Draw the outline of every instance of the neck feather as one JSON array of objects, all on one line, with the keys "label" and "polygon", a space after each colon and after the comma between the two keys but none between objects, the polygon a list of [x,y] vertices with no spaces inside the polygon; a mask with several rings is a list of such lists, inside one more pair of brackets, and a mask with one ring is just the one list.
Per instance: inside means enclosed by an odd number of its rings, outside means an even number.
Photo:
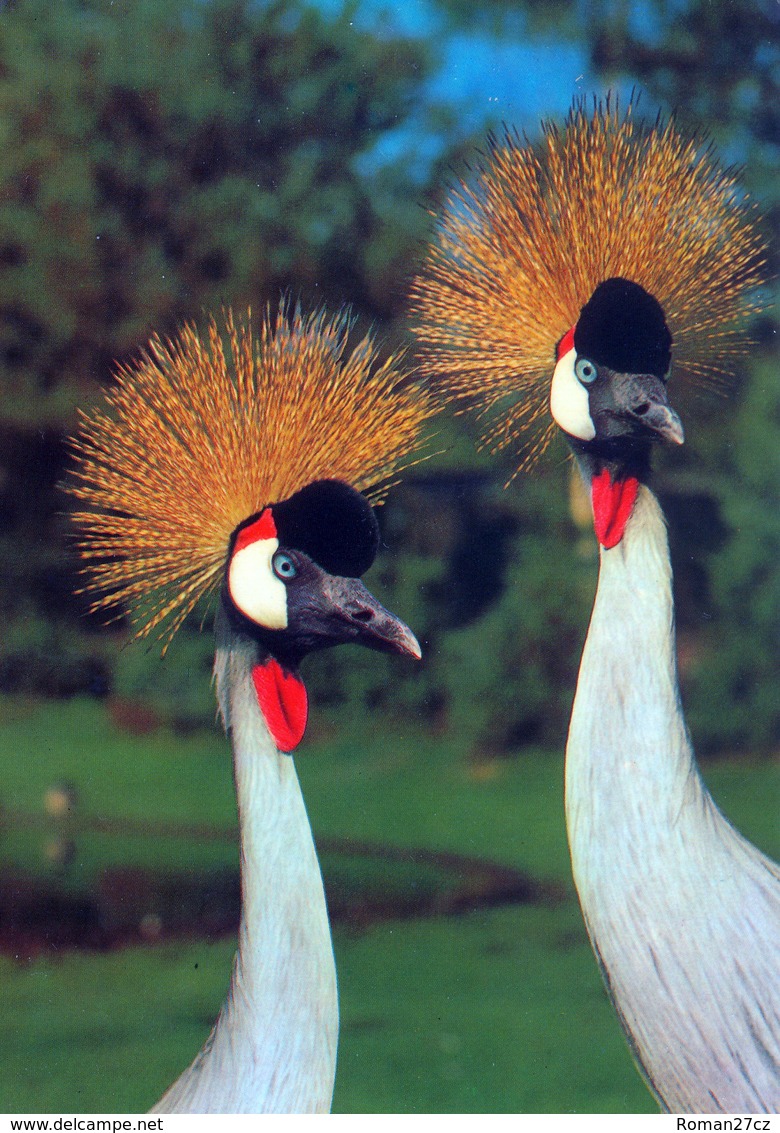
[{"label": "neck feather", "polygon": [[[680,704],[676,665],[671,572],[664,519],[654,495],[642,484],[623,539],[609,550],[602,549],[598,589],[581,666],[569,738],[570,762],[574,759],[576,771],[585,756],[600,784],[623,768],[629,758],[639,797],[651,786],[663,788],[670,815],[679,806],[694,771],[692,752]],[[593,796],[592,783],[584,795]]]},{"label": "neck feather", "polygon": [[167,1112],[282,1113],[329,1112],[334,1080],[338,1026],[336,975],[325,899],[317,857],[292,757],[278,751],[259,709],[251,671],[258,659],[255,643],[218,621],[215,675],[220,712],[232,741],[241,843],[242,911],[239,940],[229,993],[211,1036],[193,1064],[164,1097],[158,1108]]},{"label": "neck feather", "polygon": [[663,1107],[673,1112],[773,1112],[780,1104],[780,1015],[777,997],[777,973],[780,969],[780,888],[777,867],[738,834],[719,812],[698,773],[681,709],[676,671],[671,573],[663,515],[650,490],[642,485],[622,542],[602,552],[598,590],[582,661],[570,728],[566,764],[566,814],[574,878],[593,948],[636,1060]]}]

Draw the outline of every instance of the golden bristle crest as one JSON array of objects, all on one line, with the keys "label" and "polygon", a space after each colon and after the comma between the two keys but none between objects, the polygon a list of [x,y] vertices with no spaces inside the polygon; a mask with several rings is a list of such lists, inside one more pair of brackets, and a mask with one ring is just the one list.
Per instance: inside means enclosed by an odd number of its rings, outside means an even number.
[{"label": "golden bristle crest", "polygon": [[[611,99],[588,110],[585,101],[576,103],[562,129],[547,122],[536,146],[508,131],[501,140],[493,138],[473,180],[454,189],[438,224],[437,238],[412,289],[413,319],[422,347],[422,372],[441,390],[472,403],[491,418],[484,440],[493,450],[522,441],[525,467],[546,447],[555,428],[546,408],[557,343],[576,322],[581,309],[600,282],[617,275],[639,283],[662,304],[672,334],[674,374],[701,382],[724,381],[746,347],[738,332],[741,320],[760,308],[752,294],[764,280],[764,246],[755,223],[755,207],[745,198],[734,172],[719,165],[698,137],[684,138],[672,120],[645,124],[635,118],[633,101],[623,114]],[[489,410],[508,394],[514,399],[498,416]]]},{"label": "golden bristle crest", "polygon": [[368,334],[348,353],[349,315],[289,315],[283,305],[275,319],[267,312],[257,328],[249,311],[243,318],[226,311],[221,322],[212,317],[203,338],[188,324],[173,341],[154,336],[137,361],[120,368],[104,407],[82,416],[80,430],[72,445],[77,462],[68,487],[82,507],[73,516],[81,531],[79,545],[94,611],[129,605],[140,638],[156,630],[168,641],[199,600],[220,585],[231,534],[243,520],[318,479],[340,479],[380,502],[390,483],[421,443],[421,428],[433,411],[428,397],[406,376],[399,356],[382,361]]}]

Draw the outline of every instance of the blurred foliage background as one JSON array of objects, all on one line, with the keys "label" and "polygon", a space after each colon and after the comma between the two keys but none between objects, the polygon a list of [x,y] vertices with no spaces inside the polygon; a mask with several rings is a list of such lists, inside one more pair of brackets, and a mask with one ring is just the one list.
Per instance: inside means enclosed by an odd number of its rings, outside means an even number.
[{"label": "blurred foliage background", "polygon": [[[260,307],[288,290],[308,305],[349,303],[391,343],[402,338],[404,294],[427,233],[427,212],[501,108],[463,112],[441,78],[447,47],[470,35],[485,50],[523,36],[577,43],[594,74],[594,91],[640,82],[647,110],[676,108],[685,128],[708,130],[726,159],[745,163],[745,186],[760,203],[768,239],[777,231],[778,37],[776,14],[767,3],[521,4],[432,4],[419,15],[426,35],[374,5],[335,7],[294,0],[135,0],[131,3],[17,0],[0,12],[0,586],[0,690],[35,694],[152,697],[163,716],[206,720],[211,698],[188,675],[207,666],[209,638],[182,638],[162,669],[154,656],[124,653],[87,620],[77,599],[59,488],[76,406],[90,404],[111,377],[113,364],[133,354],[153,330],[165,333],[223,303]],[[446,457],[411,476],[385,511],[387,551],[378,567],[388,601],[405,610],[427,644],[423,672],[330,657],[315,678],[326,701],[377,711],[415,710],[423,725],[468,732],[473,743],[509,753],[529,739],[561,743],[592,584],[590,544],[571,554],[578,536],[565,502],[566,467],[562,447],[535,479],[525,477],[501,492],[514,460],[479,461],[464,425],[445,436]],[[733,397],[688,406],[689,444],[663,461],[658,483],[672,529],[686,688],[700,744],[712,751],[743,744],[768,750],[780,736],[780,702],[773,688],[780,613],[777,512],[778,390],[774,320],[767,315]],[[573,84],[561,75],[547,99],[568,104]],[[534,134],[538,123],[525,117],[512,123]]]},{"label": "blurred foliage background", "polygon": [[[155,649],[125,648],[126,626],[99,626],[81,603],[61,484],[77,408],[90,405],[153,330],[164,334],[224,303],[260,308],[288,291],[306,305],[351,303],[361,328],[372,323],[388,345],[405,342],[404,299],[444,185],[462,175],[486,130],[506,120],[535,137],[540,115],[563,115],[575,95],[639,89],[646,114],[676,110],[683,128],[707,132],[726,161],[744,165],[744,187],[758,203],[770,251],[770,277],[777,273],[780,35],[775,0],[481,0],[420,0],[396,6],[369,0],[8,0],[0,8],[0,690],[11,707],[31,698],[101,700],[117,727],[190,733],[214,726],[209,613],[191,619],[162,663]],[[419,633],[425,656],[418,668],[346,649],[307,662],[315,740],[364,720],[379,752],[383,734],[404,727],[445,747],[462,768],[521,762],[530,750],[561,753],[595,581],[596,557],[592,534],[570,503],[570,469],[562,444],[535,475],[512,480],[516,457],[478,454],[468,422],[458,419],[440,424],[436,459],[412,471],[381,512],[385,547],[368,582]],[[670,525],[686,709],[699,753],[768,759],[779,744],[778,647],[780,640],[780,391],[776,315],[769,310],[753,327],[755,343],[728,399],[680,393],[688,443],[679,452],[659,453],[657,485]]]}]

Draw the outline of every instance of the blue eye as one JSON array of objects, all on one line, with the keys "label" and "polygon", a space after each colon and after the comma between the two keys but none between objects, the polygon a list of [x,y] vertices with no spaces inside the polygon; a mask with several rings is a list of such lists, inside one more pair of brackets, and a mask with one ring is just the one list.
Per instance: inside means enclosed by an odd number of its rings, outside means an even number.
[{"label": "blue eye", "polygon": [[596,367],[589,359],[584,358],[578,358],[575,364],[575,373],[580,382],[585,385],[589,385],[596,379],[598,372]]},{"label": "blue eye", "polygon": [[286,582],[295,578],[298,574],[298,570],[292,558],[286,553],[282,551],[277,551],[274,555],[272,561],[272,568],[277,577]]}]

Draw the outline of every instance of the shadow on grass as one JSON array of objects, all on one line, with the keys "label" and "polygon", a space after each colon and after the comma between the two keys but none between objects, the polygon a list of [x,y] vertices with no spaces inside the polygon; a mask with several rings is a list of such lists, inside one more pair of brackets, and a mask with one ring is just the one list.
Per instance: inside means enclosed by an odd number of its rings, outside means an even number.
[{"label": "shadow on grass", "polygon": [[[237,868],[173,872],[126,866],[101,869],[88,887],[73,892],[53,878],[43,878],[21,870],[0,872],[0,951],[25,960],[43,952],[69,949],[104,950],[177,938],[216,940],[237,930],[240,910],[240,878]],[[321,838],[319,848],[331,919],[351,929],[363,929],[382,921],[417,917],[458,915],[507,905],[553,903],[563,898],[562,888],[551,882],[541,882],[512,866],[452,852],[390,846],[345,838]],[[67,862],[68,850],[82,834],[179,838],[191,841],[235,841],[235,835],[215,827],[93,818],[66,823],[51,849]],[[20,812],[4,815],[6,827],[48,831],[45,818]]]}]

